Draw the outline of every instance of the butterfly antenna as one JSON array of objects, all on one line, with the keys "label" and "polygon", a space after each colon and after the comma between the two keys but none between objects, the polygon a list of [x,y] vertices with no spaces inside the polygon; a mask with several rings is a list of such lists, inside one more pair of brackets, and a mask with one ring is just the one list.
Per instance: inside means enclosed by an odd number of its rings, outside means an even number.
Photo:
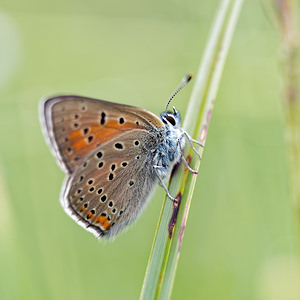
[{"label": "butterfly antenna", "polygon": [[169,98],[165,109],[165,112],[167,112],[167,109],[170,103],[177,93],[190,81],[193,76],[193,74],[191,73],[189,73],[185,75],[183,79],[182,79],[180,83],[173,92]]}]

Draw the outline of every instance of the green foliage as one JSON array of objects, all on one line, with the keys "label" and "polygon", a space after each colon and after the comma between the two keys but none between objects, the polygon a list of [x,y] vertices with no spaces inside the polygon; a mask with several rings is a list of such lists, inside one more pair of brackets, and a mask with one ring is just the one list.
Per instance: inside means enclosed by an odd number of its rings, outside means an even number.
[{"label": "green foliage", "polygon": [[[37,1],[5,0],[1,2],[0,21],[0,137],[0,223],[0,299],[125,299],[138,299],[164,192],[159,188],[148,207],[138,221],[112,243],[100,243],[66,216],[59,204],[59,190],[64,176],[52,157],[41,133],[37,112],[37,108],[40,98],[58,93],[73,93],[143,107],[157,114],[163,110],[167,98],[180,78],[187,72],[196,72],[209,32],[219,1],[83,1]],[[210,124],[209,133],[189,215],[172,295],[172,299],[227,299],[234,300],[271,299],[268,287],[284,288],[294,281],[290,280],[284,285],[280,284],[293,273],[297,279],[297,269],[289,273],[289,268],[299,250],[299,236],[288,192],[288,176],[286,167],[278,65],[278,40],[257,1],[245,1],[225,67],[214,112]],[[173,103],[184,119],[191,87],[186,87]]]}]

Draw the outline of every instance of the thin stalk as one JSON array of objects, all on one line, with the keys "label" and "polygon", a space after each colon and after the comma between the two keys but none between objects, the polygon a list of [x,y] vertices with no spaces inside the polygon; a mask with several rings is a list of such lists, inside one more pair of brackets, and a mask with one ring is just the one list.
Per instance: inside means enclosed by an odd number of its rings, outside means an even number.
[{"label": "thin stalk", "polygon": [[298,218],[300,223],[300,114],[299,75],[299,23],[297,19],[299,12],[298,2],[294,0],[264,0],[263,3],[265,5],[267,14],[272,16],[272,23],[279,34],[281,43],[280,47],[281,53],[280,59],[282,75],[282,101],[285,120],[285,137],[287,149],[287,155],[289,167],[290,190],[292,199],[298,214]]},{"label": "thin stalk", "polygon": [[[140,298],[141,299],[169,299],[171,295],[185,227],[197,176],[191,173],[181,164],[171,177],[169,189],[172,195],[176,195],[178,202],[173,204],[169,199],[165,199],[162,209],[160,217],[148,263]],[[220,79],[235,26],[243,0],[223,0],[219,7],[212,30],[204,55],[203,59],[200,65],[194,88],[189,103],[183,127],[195,138],[198,138],[204,145],[206,139],[207,131]],[[198,169],[200,165],[200,161],[196,159],[192,161],[193,151],[186,151],[187,161],[192,162],[192,167]]]},{"label": "thin stalk", "polygon": [[[201,143],[205,144],[207,132],[221,77],[224,65],[237,21],[243,0],[236,0],[231,10],[218,47],[213,69],[211,71],[211,79],[207,85],[207,91],[205,96],[202,100],[204,104],[203,116],[199,116],[198,125],[195,130],[195,137],[202,142]],[[166,270],[164,282],[161,293],[161,299],[169,299],[171,295],[180,254],[183,236],[187,221],[189,211],[197,178],[197,176],[188,176],[186,183],[182,182],[181,190],[185,190],[182,200],[181,214],[178,218],[173,237],[173,242],[171,247]],[[194,168],[198,170],[200,166],[200,160],[196,160]],[[197,94],[194,93],[193,96],[197,99]]]},{"label": "thin stalk", "polygon": [[283,88],[283,104],[285,113],[286,135],[287,151],[289,160],[290,182],[291,195],[300,218],[300,111],[299,82],[299,37],[298,26],[296,17],[299,12],[297,2],[290,0],[276,0],[280,27],[282,56],[281,62],[282,66]]}]

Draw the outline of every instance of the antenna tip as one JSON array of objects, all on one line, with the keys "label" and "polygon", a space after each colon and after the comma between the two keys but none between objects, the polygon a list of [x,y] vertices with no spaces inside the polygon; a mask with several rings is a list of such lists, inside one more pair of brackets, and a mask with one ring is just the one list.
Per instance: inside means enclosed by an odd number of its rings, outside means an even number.
[{"label": "antenna tip", "polygon": [[188,82],[193,78],[194,74],[192,73],[188,73],[186,77],[187,82]]}]

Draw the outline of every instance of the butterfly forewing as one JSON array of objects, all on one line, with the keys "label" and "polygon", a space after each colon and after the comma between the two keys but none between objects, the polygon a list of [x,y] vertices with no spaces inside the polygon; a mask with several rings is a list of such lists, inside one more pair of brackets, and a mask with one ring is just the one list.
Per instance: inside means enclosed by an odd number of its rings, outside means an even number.
[{"label": "butterfly forewing", "polygon": [[151,158],[151,151],[160,141],[154,133],[146,130],[134,129],[136,130],[128,131],[105,142],[92,151],[81,162],[70,177],[67,183],[63,196],[63,205],[68,214],[75,219],[84,227],[99,237],[103,235],[112,236],[124,227],[124,225],[131,223],[142,210],[156,181],[156,177],[153,168]]},{"label": "butterfly forewing", "polygon": [[137,129],[141,130],[145,129],[148,130],[163,127],[162,121],[152,113],[140,108],[119,104],[88,98],[77,96],[61,96],[48,99],[44,104],[44,122],[46,129],[46,134],[50,142],[51,147],[62,168],[66,173],[71,174],[82,162],[94,149],[111,140],[127,132]]}]

